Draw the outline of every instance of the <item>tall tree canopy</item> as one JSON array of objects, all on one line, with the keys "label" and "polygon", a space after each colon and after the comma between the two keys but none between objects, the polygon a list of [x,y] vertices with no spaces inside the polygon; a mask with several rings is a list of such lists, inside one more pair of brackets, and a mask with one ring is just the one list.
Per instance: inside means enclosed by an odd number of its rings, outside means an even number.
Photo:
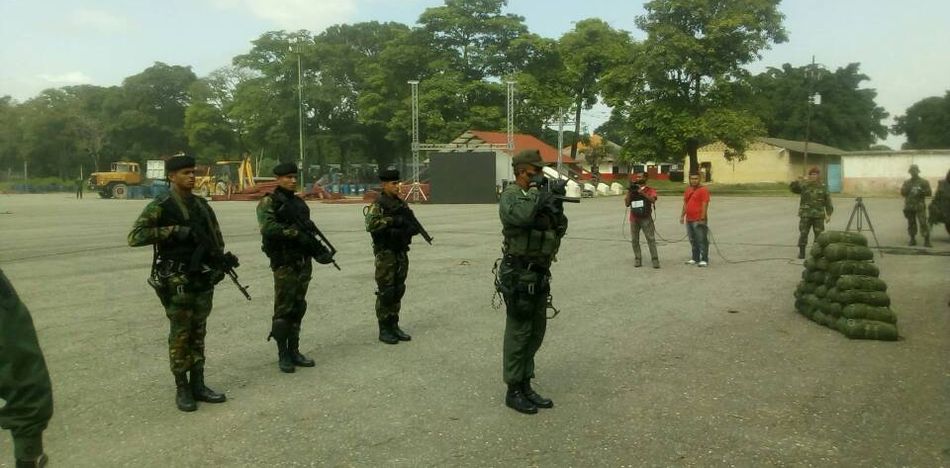
[{"label": "tall tree canopy", "polygon": [[923,99],[910,106],[904,115],[897,117],[893,130],[895,134],[907,136],[907,142],[903,145],[903,149],[945,149],[950,148],[950,90],[942,97],[936,96]]},{"label": "tall tree canopy", "polygon": [[665,159],[685,153],[689,155],[691,172],[697,170],[696,152],[701,145],[717,140],[723,141],[740,156],[751,138],[761,131],[757,118],[734,104],[736,95],[747,75],[742,66],[760,57],[760,52],[772,44],[786,41],[786,34],[782,24],[783,16],[777,9],[779,0],[651,0],[644,5],[646,14],[637,18],[637,26],[648,34],[635,58],[609,72],[604,89],[605,101],[614,107],[609,127],[616,133],[624,133],[625,154],[635,153],[641,157]]},{"label": "tall tree canopy", "polygon": [[[860,64],[852,63],[833,72],[811,66],[793,67],[786,63],[781,69],[773,68],[751,78],[751,98],[749,110],[763,122],[768,136],[793,140],[805,140],[809,108],[811,113],[808,140],[847,150],[867,150],[876,140],[886,138],[887,129],[881,122],[889,115],[875,103],[876,91],[872,89],[861,89],[860,84],[869,78],[859,71]],[[819,93],[821,104],[810,104],[808,92]]]}]

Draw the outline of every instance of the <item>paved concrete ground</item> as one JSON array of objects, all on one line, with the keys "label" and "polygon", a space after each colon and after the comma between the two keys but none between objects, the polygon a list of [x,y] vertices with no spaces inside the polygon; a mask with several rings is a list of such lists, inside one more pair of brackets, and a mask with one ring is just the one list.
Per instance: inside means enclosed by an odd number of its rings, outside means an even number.
[{"label": "paved concrete ground", "polygon": [[[54,383],[57,411],[46,434],[48,450],[57,466],[708,466],[713,465],[950,466],[950,323],[947,303],[950,257],[895,254],[877,258],[899,317],[900,342],[851,341],[794,313],[792,293],[803,269],[796,255],[796,198],[715,198],[710,208],[711,228],[723,256],[733,261],[772,259],[729,264],[712,248],[710,268],[686,267],[687,242],[661,244],[662,269],[632,268],[632,253],[621,228],[623,203],[616,198],[590,200],[568,207],[571,225],[554,272],[554,295],[562,314],[551,322],[540,354],[536,388],[556,401],[556,407],[528,417],[503,406],[500,360],[503,311],[492,309],[492,264],[499,253],[500,229],[495,206],[418,206],[415,211],[435,238],[435,246],[414,243],[403,320],[414,341],[390,347],[376,341],[371,248],[362,226],[361,205],[311,205],[315,220],[338,247],[341,272],[319,266],[311,287],[301,346],[319,365],[290,375],[278,372],[274,344],[266,342],[273,298],[271,278],[254,222],[254,203],[213,202],[229,248],[241,257],[240,279],[251,286],[254,302],[247,303],[227,281],[218,286],[208,338],[208,383],[230,397],[225,405],[201,405],[195,414],[176,411],[166,348],[167,319],[146,283],[152,250],[127,248],[124,237],[146,201],[75,200],[67,195],[0,196],[0,236],[0,263],[32,310]],[[899,199],[866,199],[881,244],[905,245]],[[678,201],[663,197],[657,213],[659,234],[674,241],[682,238]],[[829,228],[843,228],[853,200],[837,198],[838,211]],[[948,253],[950,242],[941,226],[933,250]],[[10,462],[10,440],[0,437],[0,464]]]}]

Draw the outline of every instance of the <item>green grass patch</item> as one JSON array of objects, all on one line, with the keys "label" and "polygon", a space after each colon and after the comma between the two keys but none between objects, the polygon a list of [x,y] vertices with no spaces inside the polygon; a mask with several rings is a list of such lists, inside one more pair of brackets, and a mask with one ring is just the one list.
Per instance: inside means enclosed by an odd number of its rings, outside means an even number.
[{"label": "green grass patch", "polygon": [[16,180],[0,182],[0,192],[5,193],[37,193],[60,192],[72,192],[76,190],[76,181],[57,178],[55,177],[47,177],[43,178],[32,178],[24,180]]}]

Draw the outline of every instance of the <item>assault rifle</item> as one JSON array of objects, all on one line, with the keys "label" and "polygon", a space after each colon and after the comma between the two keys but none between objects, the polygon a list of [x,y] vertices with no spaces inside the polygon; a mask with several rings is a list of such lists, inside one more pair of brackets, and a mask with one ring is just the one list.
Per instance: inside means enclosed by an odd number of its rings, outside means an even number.
[{"label": "assault rifle", "polygon": [[333,258],[337,252],[335,248],[315,224],[311,219],[298,210],[294,208],[293,201],[287,198],[287,195],[275,190],[272,195],[281,201],[281,205],[276,214],[280,219],[293,225],[308,237],[305,246],[308,255],[321,264],[332,264],[338,271],[342,271]]},{"label": "assault rifle", "polygon": [[205,220],[197,220],[193,218],[190,223],[191,235],[198,245],[189,262],[188,271],[194,273],[202,271],[204,265],[217,269],[225,273],[248,301],[253,300],[246,287],[240,284],[235,268],[239,267],[239,261],[237,256],[230,252],[224,252],[213,233],[204,222],[211,217],[200,203],[205,216]]},{"label": "assault rifle", "polygon": [[566,196],[566,190],[567,180],[554,180],[544,177],[538,187],[540,191],[547,193],[546,197],[550,197],[551,203],[550,208],[552,212],[557,213],[563,212],[563,202],[576,203],[580,203],[580,198]]},{"label": "assault rifle", "polygon": [[400,211],[400,215],[404,216],[409,223],[414,227],[428,244],[431,245],[433,238],[426,230],[416,217],[414,213],[408,206],[404,206]]}]

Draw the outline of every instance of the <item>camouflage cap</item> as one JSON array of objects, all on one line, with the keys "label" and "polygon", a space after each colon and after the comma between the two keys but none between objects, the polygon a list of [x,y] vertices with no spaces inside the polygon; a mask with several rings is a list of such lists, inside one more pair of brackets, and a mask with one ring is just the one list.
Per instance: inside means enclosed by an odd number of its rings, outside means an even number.
[{"label": "camouflage cap", "polygon": [[918,173],[920,172],[919,168],[917,164],[912,164],[909,169],[908,172],[912,174]]},{"label": "camouflage cap", "polygon": [[194,158],[183,154],[179,154],[172,157],[165,161],[165,169],[166,173],[171,173],[186,168],[192,168],[196,166],[196,162]]},{"label": "camouflage cap", "polygon": [[521,151],[512,158],[512,165],[515,166],[521,164],[529,164],[540,168],[545,166],[545,165],[539,151],[535,149]]},{"label": "camouflage cap", "polygon": [[284,162],[277,165],[273,168],[273,174],[276,176],[284,176],[298,173],[298,169],[295,163],[291,162]]}]

